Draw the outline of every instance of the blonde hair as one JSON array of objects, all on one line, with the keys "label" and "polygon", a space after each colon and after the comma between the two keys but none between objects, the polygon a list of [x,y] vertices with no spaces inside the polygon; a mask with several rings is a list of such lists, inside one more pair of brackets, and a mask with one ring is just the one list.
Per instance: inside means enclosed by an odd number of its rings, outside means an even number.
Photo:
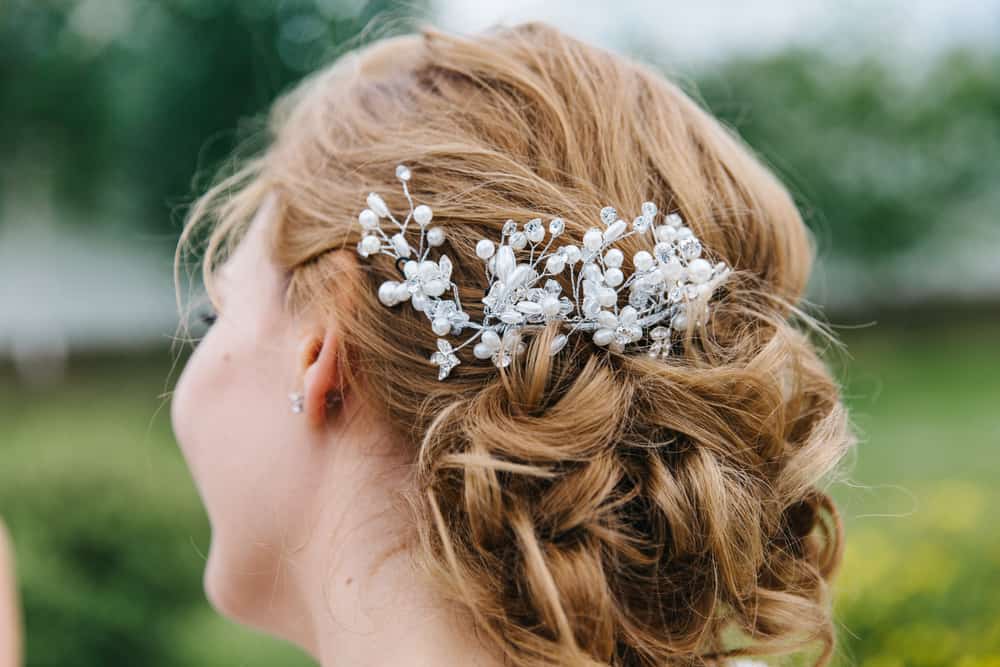
[{"label": "blonde hair", "polygon": [[[809,339],[810,320],[797,310],[814,259],[811,239],[787,191],[740,141],[672,84],[645,66],[581,43],[544,24],[531,23],[461,38],[426,27],[420,34],[378,42],[313,75],[274,105],[269,148],[202,196],[192,210],[179,249],[191,245],[201,225],[210,227],[204,261],[205,281],[235,244],[266,192],[276,192],[279,210],[270,236],[275,260],[289,272],[288,307],[337,319],[349,385],[412,447],[413,485],[406,497],[414,518],[416,557],[442,591],[467,606],[482,633],[516,665],[613,665],[712,664],[727,656],[791,652],[820,642],[819,665],[829,662],[835,642],[828,589],[843,548],[842,525],[823,484],[854,442],[838,387]],[[564,217],[567,236],[579,238],[607,204],[632,217],[643,200],[682,213],[712,256],[737,269],[717,294],[707,326],[687,330],[680,353],[666,360],[608,352],[578,334],[556,357],[547,354],[552,328],[536,335],[514,365],[504,370],[468,358],[442,383],[427,362],[436,340],[423,314],[405,306],[389,311],[376,298],[379,283],[399,276],[389,257],[358,263],[359,271],[337,272],[330,250],[352,251],[362,232],[356,218],[369,191],[381,192],[393,210],[407,210],[393,176],[398,162],[412,167],[414,196],[433,207],[435,223],[445,229],[463,304],[475,310],[486,282],[473,246],[478,238],[496,238],[505,219]],[[642,248],[633,238],[626,257]]]}]

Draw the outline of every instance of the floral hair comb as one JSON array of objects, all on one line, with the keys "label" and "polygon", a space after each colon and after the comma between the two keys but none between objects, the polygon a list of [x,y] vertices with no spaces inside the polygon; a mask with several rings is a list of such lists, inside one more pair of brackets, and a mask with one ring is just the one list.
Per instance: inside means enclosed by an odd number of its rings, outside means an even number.
[{"label": "floral hair comb", "polygon": [[[412,170],[400,164],[395,172],[411,209],[401,223],[390,211],[382,197],[372,192],[357,219],[365,232],[356,249],[363,258],[382,253],[394,258],[403,280],[382,282],[378,290],[379,301],[390,308],[409,300],[414,308],[426,315],[438,340],[430,361],[438,367],[438,379],[443,381],[460,362],[457,352],[470,344],[477,359],[490,360],[499,368],[506,367],[524,348],[522,333],[559,321],[561,330],[551,343],[550,354],[559,353],[573,332],[590,332],[594,343],[620,353],[628,346],[641,347],[651,357],[665,357],[670,353],[672,333],[687,326],[689,316],[697,321],[708,315],[707,300],[731,271],[722,261],[713,265],[702,257],[702,244],[677,213],[668,214],[656,225],[658,207],[646,201],[631,225],[618,217],[616,209],[607,206],[600,211],[601,226],[592,227],[583,235],[581,247],[568,242],[553,250],[553,244],[565,231],[564,219],[554,217],[546,227],[538,217],[519,226],[513,219],[504,223],[499,241],[479,239],[475,251],[484,264],[488,287],[483,298],[483,321],[475,323],[463,308],[457,285],[451,280],[452,264],[446,253],[430,260],[430,251],[445,242],[444,229],[432,225],[432,208],[422,204],[415,206],[408,188]],[[632,235],[652,235],[653,251],[640,250],[632,256],[633,273],[623,272],[624,253],[612,245]],[[420,229],[416,248],[405,238],[411,221]],[[444,336],[459,336],[466,330],[474,332],[454,348]],[[571,292],[565,293],[555,277],[568,273]],[[627,292],[627,305],[619,306],[621,292]],[[383,220],[393,225],[389,232],[382,229]]]}]

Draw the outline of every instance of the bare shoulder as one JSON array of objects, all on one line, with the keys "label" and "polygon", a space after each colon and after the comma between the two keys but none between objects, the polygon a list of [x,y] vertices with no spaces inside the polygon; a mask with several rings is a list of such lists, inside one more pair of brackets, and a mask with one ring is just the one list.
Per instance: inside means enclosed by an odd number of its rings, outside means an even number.
[{"label": "bare shoulder", "polygon": [[21,631],[17,597],[13,549],[11,540],[5,524],[0,519],[0,667],[16,667],[20,662]]}]

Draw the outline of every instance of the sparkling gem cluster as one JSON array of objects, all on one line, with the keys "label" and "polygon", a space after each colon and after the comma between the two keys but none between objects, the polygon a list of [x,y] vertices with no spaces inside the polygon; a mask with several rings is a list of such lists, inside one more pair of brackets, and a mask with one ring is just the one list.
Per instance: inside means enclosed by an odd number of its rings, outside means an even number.
[{"label": "sparkling gem cluster", "polygon": [[[408,187],[412,171],[403,164],[395,169],[410,209],[402,222],[395,217],[382,197],[372,192],[358,218],[364,233],[356,248],[363,258],[383,253],[395,259],[402,278],[381,283],[377,298],[388,308],[407,302],[425,314],[438,340],[429,362],[438,367],[438,380],[444,380],[461,361],[456,352],[471,344],[474,357],[505,368],[524,349],[523,334],[558,321],[560,330],[551,343],[550,354],[558,354],[573,333],[588,332],[595,344],[622,353],[627,348],[640,349],[653,358],[669,356],[673,333],[688,326],[689,318],[700,324],[708,315],[708,299],[731,271],[723,261],[713,264],[703,257],[702,243],[676,212],[658,218],[659,210],[652,201],[641,204],[641,213],[629,224],[610,205],[600,210],[600,224],[588,229],[578,245],[565,238],[565,221],[557,217],[544,224],[540,217],[520,225],[511,219],[504,223],[499,241],[480,239],[474,251],[484,266],[488,287],[482,299],[482,321],[473,321],[462,305],[457,285],[451,280],[453,264],[444,252],[432,260],[430,251],[445,243],[445,230],[432,224],[433,210],[425,204],[415,205]],[[626,273],[624,252],[613,246],[628,237],[646,235],[653,251],[641,250],[631,256],[632,272]],[[416,247],[411,245],[406,236],[413,222],[420,232]],[[455,347],[444,337],[464,334],[469,337]],[[569,292],[556,277],[568,276]]]}]

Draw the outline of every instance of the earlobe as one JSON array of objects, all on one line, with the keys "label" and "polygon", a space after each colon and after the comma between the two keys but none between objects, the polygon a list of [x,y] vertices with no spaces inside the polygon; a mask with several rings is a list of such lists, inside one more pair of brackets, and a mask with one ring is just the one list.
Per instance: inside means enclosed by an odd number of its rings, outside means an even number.
[{"label": "earlobe", "polygon": [[322,337],[312,337],[304,342],[303,361],[305,366],[304,381],[304,412],[311,425],[319,427],[325,424],[328,404],[328,395],[339,395],[342,390],[341,384],[339,350],[337,334],[331,330],[327,330]]}]

